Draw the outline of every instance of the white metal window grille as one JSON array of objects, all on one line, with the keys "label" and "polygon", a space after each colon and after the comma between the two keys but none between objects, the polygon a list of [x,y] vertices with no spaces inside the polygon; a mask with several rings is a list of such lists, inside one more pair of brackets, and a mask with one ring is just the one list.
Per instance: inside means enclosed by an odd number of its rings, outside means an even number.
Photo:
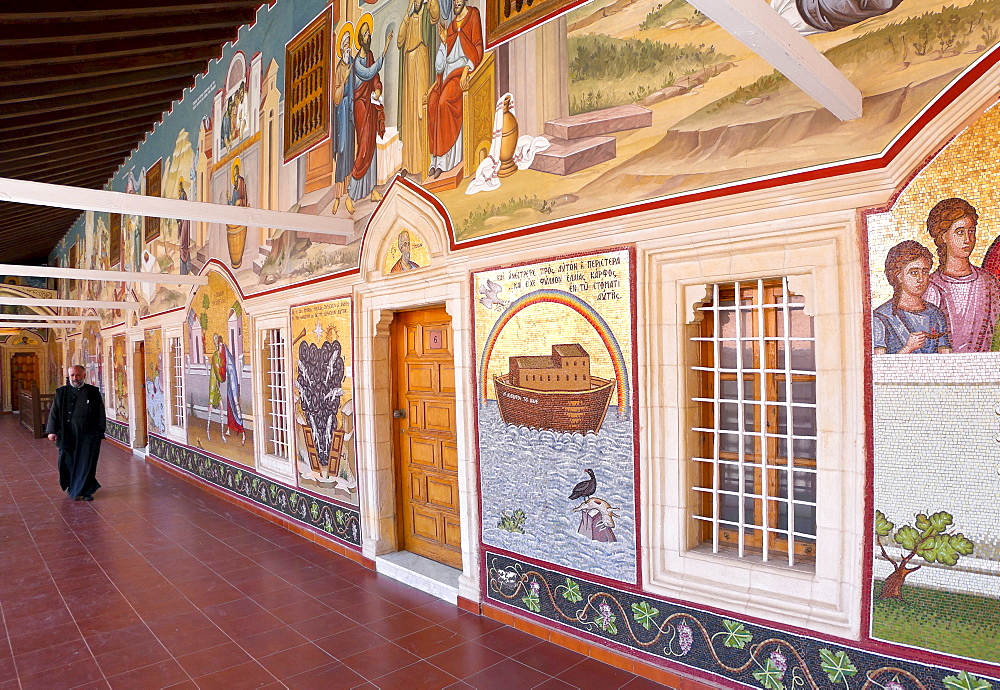
[{"label": "white metal window grille", "polygon": [[183,382],[183,363],[182,340],[179,336],[170,339],[170,349],[172,373],[172,423],[176,426],[185,426],[185,408]]},{"label": "white metal window grille", "polygon": [[701,333],[693,339],[698,352],[696,370],[698,379],[697,411],[694,490],[698,496],[692,516],[702,544],[716,553],[727,552],[743,558],[786,562],[791,565],[815,562],[816,535],[817,449],[815,336],[812,317],[804,312],[804,298],[790,293],[787,278],[713,284],[711,300],[700,305]]},{"label": "white metal window grille", "polygon": [[281,329],[266,329],[265,334],[265,369],[267,396],[267,411],[268,422],[267,433],[268,453],[283,458],[289,457],[288,423],[289,419],[287,378],[285,365],[286,345]]}]

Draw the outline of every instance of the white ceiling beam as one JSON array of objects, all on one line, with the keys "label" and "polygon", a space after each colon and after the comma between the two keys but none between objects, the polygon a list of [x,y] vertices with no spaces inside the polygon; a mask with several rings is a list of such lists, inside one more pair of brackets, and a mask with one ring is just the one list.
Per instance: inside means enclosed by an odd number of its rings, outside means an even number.
[{"label": "white ceiling beam", "polygon": [[41,328],[64,329],[76,329],[79,327],[75,324],[61,323],[45,323],[23,322],[0,322],[0,330],[8,328]]},{"label": "white ceiling beam", "polygon": [[0,264],[0,275],[41,277],[86,280],[137,282],[182,285],[208,285],[208,276],[151,273],[124,271],[94,270],[70,268]]},{"label": "white ceiling beam", "polygon": [[817,50],[770,6],[766,0],[686,0],[768,62],[791,81],[841,120],[851,120],[862,116],[862,94],[828,59]]},{"label": "white ceiling beam", "polygon": [[354,219],[275,211],[237,206],[88,189],[0,177],[0,201],[64,208],[152,217],[168,218],[318,233],[341,237],[345,241],[355,235]]},{"label": "white ceiling beam", "polygon": [[81,308],[129,310],[137,310],[141,307],[137,302],[86,300],[52,299],[44,298],[19,298],[0,296],[0,305],[21,306],[35,306]]},{"label": "white ceiling beam", "polygon": [[57,321],[72,322],[99,321],[102,319],[97,316],[52,316],[41,314],[0,314],[0,326],[6,320],[11,320],[26,321],[30,320],[37,321]]}]

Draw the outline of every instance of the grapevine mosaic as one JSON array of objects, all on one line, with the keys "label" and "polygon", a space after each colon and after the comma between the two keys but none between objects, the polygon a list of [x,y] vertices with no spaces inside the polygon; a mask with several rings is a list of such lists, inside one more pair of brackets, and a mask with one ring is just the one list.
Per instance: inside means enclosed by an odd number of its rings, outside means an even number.
[{"label": "grapevine mosaic", "polygon": [[978,677],[966,671],[913,663],[814,638],[771,629],[648,596],[620,590],[488,552],[486,556],[486,599],[544,620],[572,628],[575,633],[620,646],[736,682],[769,690],[789,688],[883,688],[887,690],[919,690],[944,687],[950,690],[991,690],[999,679]]},{"label": "grapevine mosaic", "polygon": [[361,538],[360,513],[356,510],[341,506],[310,495],[304,494],[255,474],[244,468],[236,467],[190,448],[176,444],[155,435],[149,435],[149,449],[152,456],[213,484],[254,502],[276,511],[308,527],[322,531],[334,539],[355,547],[360,546]]}]

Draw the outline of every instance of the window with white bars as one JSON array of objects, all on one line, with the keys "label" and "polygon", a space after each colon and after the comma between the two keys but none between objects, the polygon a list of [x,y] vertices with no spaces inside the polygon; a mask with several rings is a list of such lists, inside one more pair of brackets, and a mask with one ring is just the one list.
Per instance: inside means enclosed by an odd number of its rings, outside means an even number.
[{"label": "window with white bars", "polygon": [[172,337],[170,341],[170,349],[172,384],[172,425],[177,426],[185,426],[185,402],[183,382],[183,353],[181,337]]},{"label": "window with white bars", "polygon": [[711,285],[711,297],[697,308],[701,317],[700,334],[694,337],[698,360],[694,368],[697,378],[694,469],[696,499],[692,516],[701,545],[715,553],[727,553],[745,559],[801,565],[815,564],[817,495],[816,342],[812,317],[805,312],[804,298],[790,292],[787,278],[730,282]]},{"label": "window with white bars", "polygon": [[266,443],[266,452],[273,456],[288,458],[290,453],[289,424],[289,403],[288,380],[286,366],[286,340],[280,328],[264,329],[263,350],[264,378],[266,391],[265,395]]}]

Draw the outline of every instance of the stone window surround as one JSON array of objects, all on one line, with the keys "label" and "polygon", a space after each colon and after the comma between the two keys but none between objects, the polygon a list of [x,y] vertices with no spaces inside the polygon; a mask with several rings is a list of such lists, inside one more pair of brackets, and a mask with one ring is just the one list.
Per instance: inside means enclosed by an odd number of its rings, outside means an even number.
[{"label": "stone window surround", "polygon": [[[860,272],[853,223],[845,222],[797,227],[765,223],[702,233],[695,242],[673,247],[651,242],[640,245],[640,284],[646,284],[645,319],[640,318],[640,340],[646,339],[640,465],[644,588],[657,594],[853,639],[859,638],[864,535],[864,429],[863,382],[864,346]],[[788,276],[791,289],[806,297],[807,310],[814,318],[817,341],[818,461],[817,553],[815,570],[743,561],[694,549],[698,542],[689,516],[696,499],[689,460],[696,440],[690,430],[697,408],[690,400],[697,382],[690,365],[696,355],[690,341],[696,308],[713,282]]]},{"label": "stone window surround", "polygon": [[[183,377],[178,383],[174,367],[174,355],[173,348],[174,340],[178,339],[180,343],[182,360],[186,361],[186,353],[184,347],[183,325],[178,325],[163,328],[161,339],[165,364],[164,369],[168,372],[164,395],[170,404],[166,406],[168,416],[166,434],[169,438],[180,443],[187,443],[186,425],[177,425],[174,414],[174,398],[177,386],[181,388],[182,395],[186,396]],[[185,423],[187,415],[186,409],[187,401],[184,396],[185,414]]]},{"label": "stone window surround", "polygon": [[[296,486],[296,449],[297,445],[294,441],[294,428],[291,422],[294,417],[294,396],[292,392],[292,376],[293,368],[291,358],[289,311],[287,307],[281,310],[252,316],[250,325],[253,335],[253,356],[254,420],[260,420],[259,433],[254,434],[256,465],[256,470],[265,476]],[[290,412],[286,420],[286,437],[291,442],[289,456],[285,458],[268,453],[269,442],[263,426],[270,423],[269,417],[265,414],[267,387],[264,346],[268,331],[273,329],[280,330],[286,342],[285,357],[285,368],[289,397],[287,401]]]}]

